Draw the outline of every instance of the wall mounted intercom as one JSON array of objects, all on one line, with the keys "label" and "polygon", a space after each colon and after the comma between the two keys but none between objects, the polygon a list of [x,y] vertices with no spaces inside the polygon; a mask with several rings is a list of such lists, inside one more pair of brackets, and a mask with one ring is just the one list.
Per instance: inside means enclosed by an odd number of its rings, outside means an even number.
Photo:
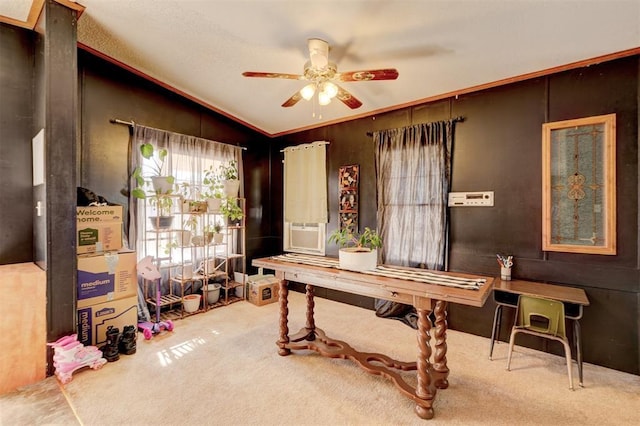
[{"label": "wall mounted intercom", "polygon": [[448,206],[451,207],[465,206],[478,207],[482,206],[485,207],[494,205],[494,191],[483,191],[481,192],[450,192],[448,199]]}]

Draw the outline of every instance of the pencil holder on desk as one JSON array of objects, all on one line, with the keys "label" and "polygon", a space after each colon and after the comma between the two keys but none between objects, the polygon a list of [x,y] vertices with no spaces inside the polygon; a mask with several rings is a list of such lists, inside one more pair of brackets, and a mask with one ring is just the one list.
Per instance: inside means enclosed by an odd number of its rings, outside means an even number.
[{"label": "pencil holder on desk", "polygon": [[511,267],[503,267],[505,266],[501,267],[501,280],[511,280]]}]

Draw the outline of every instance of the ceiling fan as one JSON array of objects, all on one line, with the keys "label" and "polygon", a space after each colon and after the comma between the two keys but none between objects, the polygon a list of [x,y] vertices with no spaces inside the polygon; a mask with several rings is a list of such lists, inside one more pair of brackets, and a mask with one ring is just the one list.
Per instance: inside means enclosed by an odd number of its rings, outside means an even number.
[{"label": "ceiling fan", "polygon": [[303,74],[272,73],[247,71],[242,74],[246,77],[277,78],[309,81],[310,83],[294,94],[282,104],[282,107],[291,107],[302,99],[309,100],[317,93],[319,105],[328,105],[335,96],[349,108],[356,109],[363,104],[349,92],[336,84],[336,82],[349,82],[379,80],[395,80],[399,75],[396,69],[384,69],[342,72],[338,72],[336,64],[329,60],[329,45],[326,41],[316,38],[310,38],[308,42],[310,60],[305,63]]}]

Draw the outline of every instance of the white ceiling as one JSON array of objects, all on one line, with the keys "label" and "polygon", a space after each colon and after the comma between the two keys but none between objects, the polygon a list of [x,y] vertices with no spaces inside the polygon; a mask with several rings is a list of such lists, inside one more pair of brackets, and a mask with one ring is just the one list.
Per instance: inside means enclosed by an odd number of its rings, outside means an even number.
[{"label": "white ceiling", "polygon": [[[79,20],[78,41],[266,134],[275,135],[386,111],[465,89],[605,55],[640,47],[640,0],[334,0],[78,0],[85,9]],[[308,57],[307,38],[323,38],[331,44],[330,59],[338,64],[338,72],[395,67],[400,74],[397,80],[341,83],[364,105],[353,111],[337,100],[313,113],[312,103],[303,100],[291,108],[281,108],[281,104],[305,85],[304,81],[242,77],[244,70],[300,74]],[[0,15],[25,21],[34,0],[0,0]]]}]

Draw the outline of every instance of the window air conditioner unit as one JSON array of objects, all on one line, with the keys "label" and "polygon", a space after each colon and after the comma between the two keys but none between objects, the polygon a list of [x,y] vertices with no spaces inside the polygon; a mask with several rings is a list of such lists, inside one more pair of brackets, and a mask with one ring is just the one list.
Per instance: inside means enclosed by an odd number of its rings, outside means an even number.
[{"label": "window air conditioner unit", "polygon": [[326,224],[322,223],[293,223],[285,222],[284,231],[284,251],[320,255],[325,255],[325,234]]}]

